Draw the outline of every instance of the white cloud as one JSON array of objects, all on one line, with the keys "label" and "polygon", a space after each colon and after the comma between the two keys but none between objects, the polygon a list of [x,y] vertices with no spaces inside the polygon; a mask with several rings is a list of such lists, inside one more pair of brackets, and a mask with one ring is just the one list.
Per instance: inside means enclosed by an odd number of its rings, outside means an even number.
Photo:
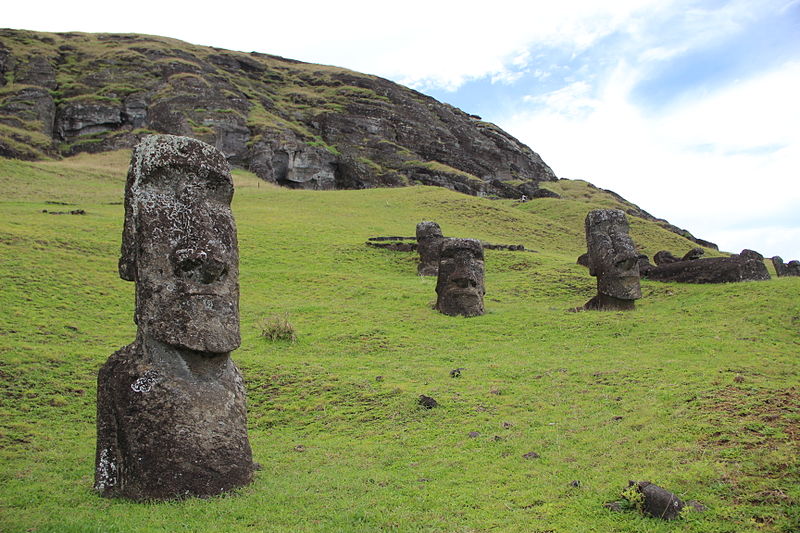
[{"label": "white cloud", "polygon": [[[783,216],[782,226],[787,234],[796,236],[800,226],[800,216],[790,219],[784,214],[800,212],[800,188],[797,184],[800,165],[800,103],[800,63],[789,63],[775,70],[709,94],[689,96],[662,116],[654,116],[636,107],[629,99],[630,91],[638,79],[639,71],[622,62],[598,89],[598,97],[586,100],[587,85],[578,82],[542,97],[547,106],[500,121],[500,125],[535,148],[561,177],[585,178],[599,186],[612,189],[649,211],[712,241],[718,239],[723,250],[738,251],[743,245],[734,235],[755,237],[758,231],[744,232],[738,228],[748,225],[763,225],[770,213]],[[795,241],[793,247],[780,250],[758,250],[768,254],[781,253],[800,259],[800,242]],[[789,246],[785,237],[764,241],[764,246]],[[574,113],[575,109],[590,110],[586,113]],[[764,232],[778,231],[773,226]]]}]

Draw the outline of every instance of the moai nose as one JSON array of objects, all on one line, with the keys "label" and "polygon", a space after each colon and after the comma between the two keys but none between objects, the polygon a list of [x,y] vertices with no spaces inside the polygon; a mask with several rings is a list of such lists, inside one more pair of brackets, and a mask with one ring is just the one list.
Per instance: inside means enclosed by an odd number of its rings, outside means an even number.
[{"label": "moai nose", "polygon": [[205,284],[211,284],[223,280],[227,273],[227,265],[205,250],[182,249],[176,251],[173,256],[174,271],[176,276],[185,280]]}]

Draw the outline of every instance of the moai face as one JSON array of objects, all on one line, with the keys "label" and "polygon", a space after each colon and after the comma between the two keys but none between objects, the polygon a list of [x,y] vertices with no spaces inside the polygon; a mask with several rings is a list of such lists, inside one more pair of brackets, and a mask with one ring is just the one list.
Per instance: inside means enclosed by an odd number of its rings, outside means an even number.
[{"label": "moai face", "polygon": [[592,210],[586,217],[585,227],[590,269],[590,274],[597,277],[598,293],[604,295],[624,300],[633,300],[641,298],[640,279],[638,256],[633,242],[628,233],[628,223],[623,211],[610,209]]},{"label": "moai face", "polygon": [[422,276],[430,276],[437,275],[439,262],[439,256],[441,245],[443,238],[442,232],[437,222],[425,221],[418,224],[416,228],[417,248],[420,258],[420,262],[418,265],[418,274]]},{"label": "moai face", "polygon": [[236,229],[230,208],[233,186],[228,165],[223,155],[208,145],[190,138],[154,134],[144,140],[137,147],[129,170],[125,198],[125,219],[120,274],[123,279],[136,282],[136,322],[141,333],[165,343],[203,352],[228,353],[240,345],[238,299],[238,253]]},{"label": "moai face", "polygon": [[436,307],[442,313],[453,316],[459,315],[470,316],[476,316],[484,314],[483,298],[485,293],[484,282],[484,258],[483,247],[479,241],[472,239],[445,239],[441,245],[441,249],[436,290],[438,297]]}]

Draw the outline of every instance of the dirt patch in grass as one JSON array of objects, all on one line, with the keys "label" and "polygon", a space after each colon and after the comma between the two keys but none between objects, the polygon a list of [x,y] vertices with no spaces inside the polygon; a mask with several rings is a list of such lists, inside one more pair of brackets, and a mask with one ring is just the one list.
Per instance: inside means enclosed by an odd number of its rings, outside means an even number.
[{"label": "dirt patch in grass", "polygon": [[800,466],[797,461],[800,450],[800,389],[793,387],[772,390],[730,385],[703,399],[698,406],[711,422],[713,430],[700,441],[703,453],[710,452],[717,456],[721,467],[721,482],[729,487],[734,504],[749,508],[751,522],[763,531],[800,531],[800,515],[797,511],[800,500],[797,489],[800,484]]},{"label": "dirt patch in grass", "polygon": [[748,388],[733,386],[728,386],[717,392],[705,402],[703,409],[711,413],[711,421],[719,428],[703,441],[705,445],[728,447],[740,444],[747,449],[766,447],[773,447],[779,443],[790,443],[800,450],[800,389],[793,387],[775,390],[755,390]]}]

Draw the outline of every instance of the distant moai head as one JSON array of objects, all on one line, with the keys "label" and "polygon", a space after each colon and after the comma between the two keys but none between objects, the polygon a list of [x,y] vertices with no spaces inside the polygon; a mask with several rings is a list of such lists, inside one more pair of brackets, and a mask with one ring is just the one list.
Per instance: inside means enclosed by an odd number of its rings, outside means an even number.
[{"label": "distant moai head", "polygon": [[416,229],[417,249],[420,257],[420,261],[418,265],[418,275],[425,276],[433,276],[437,275],[439,264],[439,257],[441,245],[444,239],[440,227],[436,222],[428,221],[418,223]]},{"label": "distant moai head", "polygon": [[436,291],[438,296],[435,308],[444,314],[453,316],[462,315],[470,317],[484,314],[484,307],[483,298],[485,293],[484,282],[484,258],[483,247],[479,241],[472,239],[455,239],[449,238],[442,241]]},{"label": "distant moai head", "polygon": [[634,244],[628,233],[629,226],[624,211],[612,209],[600,209],[589,212],[585,220],[585,229],[590,268],[590,274],[597,277],[598,294],[622,300],[633,300],[641,298],[639,263]]},{"label": "distant moai head", "polygon": [[772,256],[771,260],[776,272],[777,277],[783,277],[789,275],[789,272],[787,266],[783,260],[780,256]]},{"label": "distant moai head", "polygon": [[125,216],[119,272],[122,279],[136,282],[136,305],[135,320],[141,333],[165,343],[201,352],[228,353],[240,345],[239,317],[238,252],[236,229],[230,206],[234,190],[228,163],[218,150],[195,139],[165,135],[154,135],[145,138],[135,149],[128,174],[125,192]]}]

